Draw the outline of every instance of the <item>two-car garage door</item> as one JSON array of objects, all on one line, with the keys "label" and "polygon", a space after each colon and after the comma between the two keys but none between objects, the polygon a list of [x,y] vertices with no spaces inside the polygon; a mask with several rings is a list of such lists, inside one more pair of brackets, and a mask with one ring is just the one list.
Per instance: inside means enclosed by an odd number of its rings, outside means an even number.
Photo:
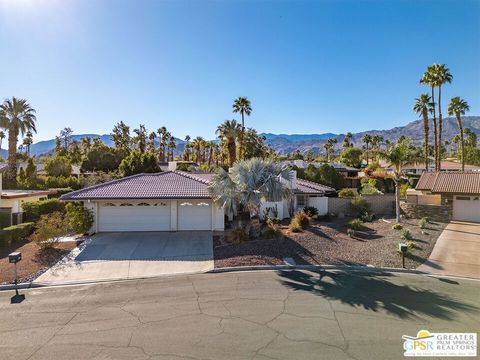
[{"label": "two-car garage door", "polygon": [[175,202],[171,201],[141,202],[128,201],[122,202],[110,202],[100,203],[98,209],[98,231],[102,232],[131,231],[144,231],[199,230],[212,230],[212,203],[207,201],[187,200]]},{"label": "two-car garage door", "polygon": [[480,197],[476,196],[455,196],[453,203],[453,219],[459,221],[480,222]]}]

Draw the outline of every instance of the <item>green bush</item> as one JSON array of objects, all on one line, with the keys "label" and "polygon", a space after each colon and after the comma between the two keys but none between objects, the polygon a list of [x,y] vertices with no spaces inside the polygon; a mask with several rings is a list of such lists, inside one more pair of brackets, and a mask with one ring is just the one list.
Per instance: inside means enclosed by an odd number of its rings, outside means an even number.
[{"label": "green bush", "polygon": [[70,202],[65,205],[68,219],[71,227],[76,233],[85,234],[89,231],[92,226],[94,221],[94,217],[92,212],[84,207],[82,203]]},{"label": "green bush", "polygon": [[367,212],[370,212],[370,204],[367,202],[365,198],[361,197],[357,197],[353,199],[352,199],[350,205],[349,203],[349,208],[351,212],[352,212],[354,216],[359,216]]},{"label": "green bush", "polygon": [[405,228],[406,229],[402,229],[400,237],[403,240],[411,240],[413,238],[411,233],[410,230]]},{"label": "green bush", "polygon": [[49,176],[54,177],[70,177],[72,170],[72,166],[69,159],[65,156],[58,156],[47,159],[45,163],[45,170]]},{"label": "green bush", "polygon": [[11,226],[11,213],[9,212],[0,212],[0,229]]},{"label": "green bush", "polygon": [[276,225],[281,223],[281,219],[278,217],[268,217],[266,221],[267,224],[270,225]]},{"label": "green bush", "polygon": [[392,225],[392,230],[402,230],[403,228],[403,226],[401,224],[397,223]]},{"label": "green bush", "polygon": [[378,188],[378,181],[374,178],[368,178],[364,177],[366,178],[362,178],[361,183],[361,191],[360,191],[362,195],[368,195],[381,194],[381,192]]},{"label": "green bush", "polygon": [[356,231],[354,229],[348,228],[347,231],[347,235],[352,238],[356,235]]},{"label": "green bush", "polygon": [[338,197],[343,198],[351,198],[358,196],[356,189],[349,188],[345,188],[338,191]]},{"label": "green bush", "polygon": [[349,228],[354,230],[356,231],[360,230],[363,226],[363,224],[362,220],[358,219],[354,219],[349,222]]},{"label": "green bush", "polygon": [[418,221],[418,225],[421,229],[425,229],[428,223],[428,219],[424,218],[422,218]]},{"label": "green bush", "polygon": [[315,207],[309,206],[305,206],[302,210],[307,216],[311,218],[317,215],[318,215],[318,209]]},{"label": "green bush", "polygon": [[65,207],[64,203],[57,199],[49,199],[45,200],[30,202],[25,202],[21,205],[25,214],[24,219],[28,221],[35,221],[39,219],[43,215],[55,212],[64,212]]},{"label": "green bush", "polygon": [[36,224],[36,228],[31,236],[31,240],[35,242],[39,247],[43,249],[50,248],[54,247],[58,242],[61,237],[68,235],[71,229],[69,221],[65,214],[61,212],[53,212],[53,213],[42,215]]},{"label": "green bush", "polygon": [[1,230],[0,231],[0,246],[8,246],[17,241],[26,239],[33,232],[35,223],[31,222],[27,222],[29,223],[24,223],[7,227]]},{"label": "green bush", "polygon": [[373,213],[365,212],[360,215],[360,219],[364,222],[372,222],[375,218],[375,214]]},{"label": "green bush", "polygon": [[402,198],[406,198],[406,194],[408,189],[411,188],[410,184],[407,182],[400,185],[400,197]]}]

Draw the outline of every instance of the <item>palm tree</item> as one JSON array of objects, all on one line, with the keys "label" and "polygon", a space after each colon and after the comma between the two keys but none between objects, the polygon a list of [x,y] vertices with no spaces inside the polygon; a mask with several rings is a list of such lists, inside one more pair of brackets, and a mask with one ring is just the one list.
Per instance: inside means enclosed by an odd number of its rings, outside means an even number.
[{"label": "palm tree", "polygon": [[149,150],[153,152],[154,150],[155,152],[155,140],[157,136],[156,132],[150,132],[149,137],[148,135],[149,143]]},{"label": "palm tree", "polygon": [[465,115],[466,112],[470,110],[468,103],[464,100],[459,97],[455,97],[451,99],[451,100],[448,106],[448,115],[451,116],[455,115],[460,133],[461,154],[462,168],[463,172],[465,168],[465,151],[464,134],[463,127],[461,119],[461,115]]},{"label": "palm tree", "polygon": [[242,117],[242,121],[240,139],[240,145],[239,158],[243,160],[245,147],[244,144],[244,138],[245,130],[244,117],[245,115],[250,116],[252,109],[250,101],[245,97],[240,96],[234,101],[233,108],[233,112],[236,113],[240,113]]},{"label": "palm tree", "polygon": [[[287,185],[291,179],[291,171],[285,166],[281,166],[272,161],[254,158],[236,162],[229,173],[221,168],[212,179],[208,188],[214,202],[219,206],[224,208],[226,214],[231,218],[235,215],[239,204],[242,204],[249,212],[251,219],[258,219],[260,212],[260,208],[262,201],[280,201],[289,197],[291,193]],[[248,235],[250,232],[251,223],[245,227]]]},{"label": "palm tree", "polygon": [[27,156],[30,156],[30,147],[33,143],[33,135],[31,131],[27,131],[26,135],[23,141],[23,145],[26,151]]},{"label": "palm tree", "polygon": [[352,146],[352,143],[350,142],[353,136],[351,132],[347,132],[345,135],[342,146],[344,147],[342,148],[347,148]]},{"label": "palm tree", "polygon": [[28,131],[36,132],[35,120],[36,121],[35,111],[28,103],[26,99],[18,99],[12,96],[12,99],[5,100],[1,106],[0,104],[0,128],[7,129],[8,131],[8,165],[7,180],[10,186],[16,186],[17,165],[16,162],[16,154],[18,138],[19,134],[23,135]]},{"label": "palm tree", "polygon": [[2,144],[3,140],[5,137],[6,136],[4,131],[0,131],[0,158],[2,157],[1,152],[2,148]]},{"label": "palm tree", "polygon": [[242,133],[240,126],[235,120],[226,120],[221,124],[217,128],[216,133],[219,138],[225,140],[225,142],[229,156],[229,166],[233,166],[236,160],[236,140]]},{"label": "palm tree", "polygon": [[327,158],[327,162],[330,162],[331,158],[331,154],[332,155],[334,150],[334,146],[337,142],[337,139],[335,138],[331,138],[329,139],[328,139],[326,144],[324,144],[324,147],[326,151]]},{"label": "palm tree", "polygon": [[159,154],[159,160],[164,162],[165,160],[165,151],[167,143],[167,130],[165,126],[163,126],[157,130],[157,132],[160,138],[160,142],[159,149],[160,149]]},{"label": "palm tree", "polygon": [[[434,102],[435,100],[435,87],[437,86],[437,82],[436,73],[434,73],[433,65],[428,67],[420,80],[420,84],[426,85],[430,86],[431,90],[431,101]],[[439,149],[438,144],[438,134],[436,114],[436,109],[435,104],[433,104],[432,111],[433,118],[432,119],[434,134],[434,150],[435,166],[435,170],[438,170]]]},{"label": "palm tree", "polygon": [[186,143],[184,149],[184,154],[183,156],[184,160],[189,161],[190,155],[189,153],[190,149],[190,143],[191,137],[188,135],[185,136],[185,141]]},{"label": "palm tree", "polygon": [[394,168],[393,172],[394,176],[392,178],[395,184],[396,220],[399,224],[401,220],[400,215],[400,185],[402,178],[402,167],[407,163],[411,161],[415,160],[415,155],[413,150],[410,145],[411,139],[405,138],[395,143],[390,143],[385,152],[380,155]]},{"label": "palm tree", "polygon": [[172,162],[174,159],[174,150],[176,147],[175,137],[174,136],[170,136],[168,144],[169,153],[168,157],[169,156],[171,160]]},{"label": "palm tree", "polygon": [[453,78],[448,67],[444,64],[433,64],[433,71],[435,75],[436,80],[436,84],[438,88],[438,112],[439,116],[438,121],[438,142],[437,146],[439,147],[438,154],[439,154],[438,163],[438,170],[441,171],[441,157],[442,135],[442,120],[441,97],[441,89],[444,84],[451,83]]},{"label": "palm tree", "polygon": [[432,107],[433,105],[431,101],[431,97],[426,93],[422,93],[419,98],[415,98],[415,103],[413,107],[413,111],[423,117],[424,133],[424,151],[425,167],[425,171],[428,171],[429,157],[429,143],[428,145],[429,137],[429,122],[428,113],[432,111]]},{"label": "palm tree", "polygon": [[366,153],[366,157],[367,165],[369,164],[369,145],[372,141],[372,136],[368,134],[365,134],[362,138],[362,142],[366,143],[365,144]]},{"label": "palm tree", "polygon": [[202,162],[202,152],[205,141],[202,137],[197,137],[192,141],[191,145],[192,147],[195,151],[196,162],[200,165]]}]

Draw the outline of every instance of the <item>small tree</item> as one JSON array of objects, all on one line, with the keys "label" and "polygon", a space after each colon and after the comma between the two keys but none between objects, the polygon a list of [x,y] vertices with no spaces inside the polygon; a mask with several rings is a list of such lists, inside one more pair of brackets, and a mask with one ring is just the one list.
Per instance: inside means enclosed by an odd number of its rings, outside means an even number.
[{"label": "small tree", "polygon": [[141,173],[153,173],[161,171],[158,165],[156,155],[151,152],[141,152],[137,150],[131,152],[128,156],[124,158],[120,164],[119,169],[124,176],[128,176]]},{"label": "small tree", "polygon": [[47,215],[42,215],[36,225],[36,229],[32,235],[31,240],[35,242],[40,248],[45,249],[55,247],[58,242],[60,238],[66,235],[70,232],[71,228],[69,222],[67,218],[64,213],[59,212],[55,212]]},{"label": "small tree", "polygon": [[93,214],[90,210],[85,208],[82,203],[70,202],[66,204],[66,209],[67,215],[69,222],[70,227],[77,233],[84,234],[88,233],[93,224],[94,220]]},{"label": "small tree", "polygon": [[45,166],[45,170],[49,176],[53,176],[57,177],[61,176],[66,177],[70,176],[72,171],[72,167],[69,159],[65,156],[57,156],[47,160]]}]

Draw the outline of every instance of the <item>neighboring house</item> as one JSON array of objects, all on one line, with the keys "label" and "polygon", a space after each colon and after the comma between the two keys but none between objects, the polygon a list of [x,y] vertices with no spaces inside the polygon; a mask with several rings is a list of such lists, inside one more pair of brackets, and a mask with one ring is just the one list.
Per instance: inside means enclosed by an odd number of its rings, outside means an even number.
[{"label": "neighboring house", "polygon": [[314,167],[319,168],[324,164],[331,166],[338,172],[342,174],[343,176],[348,177],[357,177],[360,170],[340,163],[336,163],[332,162],[328,163],[324,162],[307,162],[303,160],[286,160],[280,162],[281,165],[294,166],[300,169],[306,169],[310,165],[316,166]]},{"label": "neighboring house", "polygon": [[[215,205],[208,191],[208,185],[215,173],[192,173],[180,171],[168,171],[159,173],[135,175],[86,188],[63,195],[61,199],[67,201],[82,201],[86,207],[93,211],[95,219],[92,232],[138,231],[178,231],[197,230],[220,231],[224,230],[224,209]],[[281,218],[289,217],[289,210],[292,206],[295,209],[302,208],[307,205],[317,207],[322,214],[326,214],[328,210],[328,200],[325,195],[335,193],[334,189],[307,181],[296,179],[296,175],[288,185],[292,190],[292,201],[287,200],[275,203],[264,203],[263,208],[277,206]]]},{"label": "neighboring house", "polygon": [[447,206],[450,210],[452,220],[465,221],[480,222],[480,172],[457,172],[425,172],[420,178],[414,192],[409,192],[407,196],[407,203],[413,204]]},{"label": "neighboring house", "polygon": [[[425,162],[413,162],[402,166],[402,171],[407,174],[423,174],[425,171]],[[447,172],[462,171],[462,166],[460,162],[453,161],[449,160],[441,160],[441,172]],[[465,164],[465,171],[480,171],[480,167],[472,165]],[[380,164],[385,170],[393,171],[393,167],[381,159]],[[429,171],[435,171],[435,166],[433,158],[429,163]]]},{"label": "neighboring house", "polygon": [[2,187],[2,173],[8,168],[7,164],[0,164],[0,211],[3,213],[9,213],[11,218],[10,224],[17,224],[22,222],[23,218],[22,214],[23,214],[22,204],[26,202],[43,200],[47,199],[48,195],[54,193],[54,191],[44,190],[4,190]]}]

